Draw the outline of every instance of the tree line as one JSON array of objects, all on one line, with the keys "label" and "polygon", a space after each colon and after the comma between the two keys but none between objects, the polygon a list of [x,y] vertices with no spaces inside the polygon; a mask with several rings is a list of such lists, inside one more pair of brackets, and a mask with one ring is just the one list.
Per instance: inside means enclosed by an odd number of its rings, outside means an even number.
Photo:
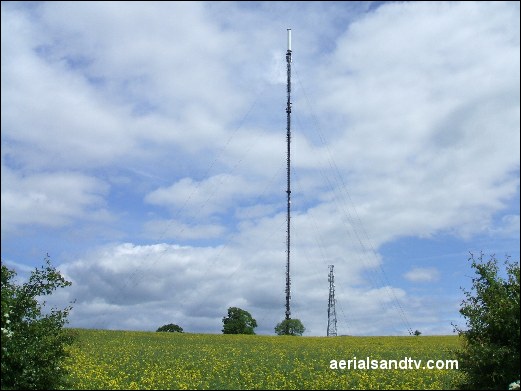
[{"label": "tree line", "polygon": [[[257,327],[257,322],[248,311],[242,309],[237,307],[228,307],[227,316],[222,318],[223,325],[222,334],[241,334],[254,335],[255,333],[254,329]],[[275,331],[277,335],[283,335],[300,336],[305,332],[305,327],[299,319],[286,319],[275,326]],[[155,331],[159,332],[183,332],[183,328],[175,324],[168,324],[160,327]]]}]

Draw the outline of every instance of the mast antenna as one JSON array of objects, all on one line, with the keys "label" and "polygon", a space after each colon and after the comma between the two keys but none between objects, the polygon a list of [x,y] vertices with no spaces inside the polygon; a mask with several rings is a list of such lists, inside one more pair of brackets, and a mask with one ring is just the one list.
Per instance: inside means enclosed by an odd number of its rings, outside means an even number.
[{"label": "mast antenna", "polygon": [[337,336],[337,326],[336,307],[334,279],[333,269],[335,265],[329,265],[329,274],[328,278],[329,284],[329,289],[328,312],[328,317],[327,336]]},{"label": "mast antenna", "polygon": [[291,319],[290,302],[291,295],[290,288],[290,220],[291,193],[290,180],[290,171],[291,167],[290,162],[291,153],[290,149],[291,133],[291,64],[292,60],[291,57],[292,53],[291,46],[291,29],[287,29],[287,44],[288,46],[286,54],[287,70],[287,104],[286,108],[287,118],[287,191],[286,189],[287,197],[287,232],[286,243],[287,247],[286,251],[287,255],[286,268],[286,287],[285,291],[286,295],[286,302],[285,319],[287,320]]}]

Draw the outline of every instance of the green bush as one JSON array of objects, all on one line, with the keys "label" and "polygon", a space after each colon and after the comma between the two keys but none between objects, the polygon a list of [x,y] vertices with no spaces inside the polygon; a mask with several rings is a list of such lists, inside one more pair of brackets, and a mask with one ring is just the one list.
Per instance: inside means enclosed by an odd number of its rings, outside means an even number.
[{"label": "green bush", "polygon": [[463,338],[463,348],[458,354],[461,370],[467,375],[467,383],[460,386],[465,389],[506,389],[510,383],[519,379],[520,369],[520,268],[519,263],[512,263],[508,256],[505,262],[505,278],[501,276],[497,260],[493,254],[488,261],[483,262],[483,254],[476,260],[471,253],[470,260],[476,276],[472,279],[473,286],[471,291],[464,290],[465,297],[460,312],[466,319],[467,326],[466,331],[456,326],[455,328]]},{"label": "green bush", "polygon": [[45,259],[46,266],[33,271],[27,282],[19,285],[14,280],[16,273],[2,264],[1,269],[1,389],[55,389],[66,386],[64,381],[66,374],[61,361],[66,357],[65,345],[72,342],[71,335],[64,332],[63,327],[70,310],[70,306],[63,310],[51,309],[46,315],[41,312],[45,303],[40,304],[37,299],[42,296],[50,295],[55,289],[70,285],[51,264],[48,255]]}]

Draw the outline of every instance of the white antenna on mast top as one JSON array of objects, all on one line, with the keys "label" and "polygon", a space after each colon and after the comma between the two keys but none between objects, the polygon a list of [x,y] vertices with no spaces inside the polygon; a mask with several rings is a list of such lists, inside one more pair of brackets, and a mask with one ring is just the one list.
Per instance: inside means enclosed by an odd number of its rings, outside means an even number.
[{"label": "white antenna on mast top", "polygon": [[287,30],[287,36],[288,46],[288,50],[291,51],[291,30],[289,27]]}]

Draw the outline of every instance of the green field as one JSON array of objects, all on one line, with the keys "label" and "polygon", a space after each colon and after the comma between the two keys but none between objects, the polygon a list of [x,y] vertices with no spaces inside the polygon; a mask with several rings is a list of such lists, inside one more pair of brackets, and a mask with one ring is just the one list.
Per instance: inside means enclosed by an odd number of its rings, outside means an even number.
[{"label": "green field", "polygon": [[[70,373],[70,386],[74,389],[450,389],[461,377],[460,371],[453,369],[359,369],[363,364],[359,360],[395,360],[398,365],[406,365],[405,357],[421,361],[421,368],[430,360],[456,360],[454,350],[460,346],[458,336],[382,337],[301,337],[191,334],[71,329],[76,336],[75,342],[70,348],[71,354],[66,363]],[[331,360],[346,360],[346,369],[330,369]],[[357,369],[347,369],[347,360],[357,360]],[[389,361],[389,366],[396,365]]]}]

